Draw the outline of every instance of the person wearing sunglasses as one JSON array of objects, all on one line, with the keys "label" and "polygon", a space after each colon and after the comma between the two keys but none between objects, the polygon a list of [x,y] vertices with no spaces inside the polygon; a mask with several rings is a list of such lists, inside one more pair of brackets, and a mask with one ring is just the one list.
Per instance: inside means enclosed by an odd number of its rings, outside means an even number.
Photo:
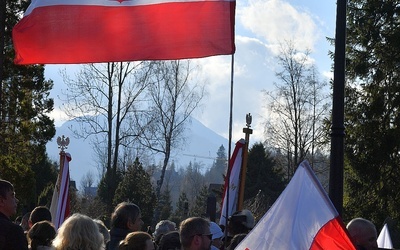
[{"label": "person wearing sunglasses", "polygon": [[184,250],[210,250],[212,241],[212,235],[210,231],[210,225],[209,221],[203,218],[197,217],[191,217],[181,222],[179,230],[180,237],[182,248]]}]

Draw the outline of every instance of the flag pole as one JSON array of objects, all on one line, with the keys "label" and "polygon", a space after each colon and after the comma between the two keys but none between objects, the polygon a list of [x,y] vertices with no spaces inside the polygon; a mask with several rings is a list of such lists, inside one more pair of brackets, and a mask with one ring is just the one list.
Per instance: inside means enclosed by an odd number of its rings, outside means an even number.
[{"label": "flag pole", "polygon": [[344,153],[344,139],[345,135],[344,118],[344,107],[345,85],[345,62],[346,22],[346,16],[347,0],[338,0],[337,3],[336,31],[335,38],[334,71],[333,88],[331,139],[330,165],[329,186],[329,195],[339,214],[342,215],[343,205],[343,199]]},{"label": "flag pole", "polygon": [[244,195],[247,168],[248,150],[250,134],[252,134],[253,130],[251,128],[250,130],[252,119],[252,117],[250,113],[246,115],[246,128],[243,128],[243,132],[245,133],[245,142],[242,153],[242,160],[240,178],[240,183],[238,200],[237,209],[238,211],[243,209]]},{"label": "flag pole", "polygon": [[[50,209],[54,226],[55,226],[57,230],[61,223],[60,222],[60,192],[65,189],[65,181],[67,180],[63,180],[63,177],[65,178],[69,178],[69,175],[63,176],[64,170],[65,164],[65,160],[66,156],[65,149],[67,149],[69,144],[69,138],[63,135],[62,137],[58,137],[57,140],[58,147],[60,150],[60,168],[56,184],[54,188],[54,190],[51,204]],[[69,184],[68,180],[67,185],[67,189]],[[69,171],[67,166],[67,171]]]},{"label": "flag pole", "polygon": [[[228,157],[230,160],[231,154],[232,134],[232,130],[233,110],[233,86],[234,80],[233,82],[234,70],[234,53],[232,53],[231,58],[231,75],[230,96],[230,108],[229,123],[229,127],[228,148]],[[231,170],[229,167],[229,159],[228,161],[227,172],[227,176],[224,178],[227,178],[228,182],[227,188],[226,191],[226,195],[224,199],[226,199],[226,204],[228,204],[229,204],[229,198],[230,180]],[[225,219],[224,232],[224,245],[226,249],[228,241],[228,218]],[[226,208],[226,214],[228,217],[229,211],[229,206],[227,205]]]}]

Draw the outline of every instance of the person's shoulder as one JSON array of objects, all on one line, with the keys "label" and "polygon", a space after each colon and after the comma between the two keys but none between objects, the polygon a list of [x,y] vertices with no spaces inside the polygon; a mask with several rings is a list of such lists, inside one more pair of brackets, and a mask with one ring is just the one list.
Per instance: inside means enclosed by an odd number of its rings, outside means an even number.
[{"label": "person's shoulder", "polygon": [[23,250],[28,249],[28,245],[26,237],[22,228],[18,225],[17,225],[10,221],[1,221],[6,223],[1,223],[0,230],[0,245],[0,249],[14,249]]},{"label": "person's shoulder", "polygon": [[5,231],[12,231],[14,232],[19,231],[23,233],[23,231],[22,227],[16,224],[7,218],[5,217],[0,217],[0,221],[1,227],[4,229],[8,229]]}]

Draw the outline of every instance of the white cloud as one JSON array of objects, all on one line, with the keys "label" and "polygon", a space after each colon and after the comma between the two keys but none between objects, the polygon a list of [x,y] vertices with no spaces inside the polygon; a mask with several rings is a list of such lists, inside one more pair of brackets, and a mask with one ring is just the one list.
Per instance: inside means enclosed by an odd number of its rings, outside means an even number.
[{"label": "white cloud", "polygon": [[265,39],[272,47],[270,48],[277,48],[280,42],[293,40],[296,41],[297,48],[300,50],[309,49],[313,49],[317,40],[320,38],[316,25],[310,14],[306,12],[302,12],[283,0],[249,0],[248,5],[238,9],[238,18],[243,26],[260,38]]},{"label": "white cloud", "polygon": [[[232,140],[235,141],[244,137],[242,129],[245,125],[245,115],[250,112],[253,116],[254,139],[261,140],[261,134],[262,128],[256,125],[260,120],[261,109],[263,100],[261,90],[271,86],[274,77],[272,60],[271,59],[272,55],[268,47],[263,42],[256,38],[241,36],[236,36],[236,43],[237,49],[234,58],[233,98],[233,132]],[[231,80],[230,72],[231,68],[231,56],[225,56],[221,57],[219,56],[200,60],[203,64],[202,69],[207,76],[209,81],[208,89],[209,95],[204,101],[205,108],[202,112],[196,114],[196,118],[219,134],[227,138],[229,135],[229,123]]]},{"label": "white cloud", "polygon": [[51,113],[49,113],[49,117],[55,120],[55,127],[60,126],[66,121],[70,119],[67,116],[64,111],[59,108],[55,107]]},{"label": "white cloud", "polygon": [[[285,1],[279,0],[248,0],[248,2],[240,2],[237,6],[237,21],[235,42],[236,46],[236,52],[234,58],[233,120],[233,142],[243,137],[242,129],[245,125],[245,115],[250,112],[253,116],[253,130],[252,141],[263,141],[263,124],[265,120],[264,97],[261,91],[265,89],[270,91],[275,80],[276,64],[275,57],[281,43],[294,40],[297,50],[314,49],[317,41],[320,38],[318,28],[312,16],[308,12],[297,9]],[[209,80],[209,95],[205,102],[205,107],[201,114],[197,114],[196,118],[215,131],[228,139],[229,134],[230,84],[230,56],[219,57],[204,59],[203,70],[205,70]]]}]

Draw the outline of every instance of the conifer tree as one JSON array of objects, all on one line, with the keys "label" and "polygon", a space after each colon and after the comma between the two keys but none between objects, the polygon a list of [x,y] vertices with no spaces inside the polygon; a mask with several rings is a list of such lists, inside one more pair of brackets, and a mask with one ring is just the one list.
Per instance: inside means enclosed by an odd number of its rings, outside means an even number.
[{"label": "conifer tree", "polygon": [[225,148],[222,144],[217,151],[217,156],[212,166],[209,171],[205,174],[206,179],[209,183],[213,183],[222,184],[224,181],[224,174],[226,173],[227,167],[227,155],[225,149]]},{"label": "conifer tree", "polygon": [[256,143],[250,148],[248,156],[247,169],[245,188],[245,200],[254,198],[260,191],[265,198],[263,201],[266,207],[270,207],[278,197],[285,188],[285,184],[283,175],[280,170],[275,168],[275,164],[274,161],[267,151],[262,143]]},{"label": "conifer tree", "polygon": [[346,54],[346,92],[345,107],[346,113],[345,122],[346,132],[345,155],[346,159],[344,189],[344,220],[354,217],[365,217],[371,220],[377,225],[383,225],[384,220],[389,217],[400,221],[400,194],[397,188],[400,184],[400,156],[399,152],[400,144],[400,76],[399,72],[400,58],[400,45],[399,41],[400,27],[399,15],[400,11],[398,1],[380,1],[370,0],[364,1],[352,0],[348,3]]},{"label": "conifer tree", "polygon": [[151,183],[149,174],[145,171],[143,167],[138,158],[136,158],[134,163],[128,167],[126,172],[123,176],[122,180],[119,184],[116,190],[113,202],[114,206],[121,202],[126,201],[132,202],[139,206],[141,210],[142,214],[142,218],[145,224],[146,225],[150,225],[152,221],[153,214],[154,208],[155,210],[156,198],[155,193]]},{"label": "conifer tree", "polygon": [[200,191],[196,197],[194,204],[191,209],[191,213],[190,211],[191,216],[203,217],[206,213],[207,205],[207,199],[209,195],[208,189],[206,185],[203,185],[200,190]]},{"label": "conifer tree", "polygon": [[177,203],[176,209],[174,214],[175,220],[181,221],[187,218],[188,217],[189,207],[189,201],[185,192],[181,192]]},{"label": "conifer tree", "polygon": [[0,142],[0,178],[6,179],[12,182],[18,189],[20,203],[20,207],[26,206],[29,207],[36,204],[37,198],[42,190],[36,190],[35,177],[38,176],[32,166],[37,166],[46,160],[45,149],[46,143],[53,138],[55,131],[54,121],[49,117],[49,113],[53,110],[53,101],[49,96],[53,83],[51,80],[45,80],[44,75],[44,66],[40,65],[18,66],[13,63],[14,57],[14,51],[11,34],[12,30],[14,26],[22,16],[22,12],[26,9],[28,1],[2,1],[0,8],[2,8],[1,13],[6,13],[0,17],[1,30],[0,55]]},{"label": "conifer tree", "polygon": [[170,218],[173,210],[171,198],[171,192],[168,184],[167,184],[162,194],[161,195],[161,200],[159,203],[161,206],[161,210],[160,208],[161,213],[160,216],[160,220],[165,220]]}]

